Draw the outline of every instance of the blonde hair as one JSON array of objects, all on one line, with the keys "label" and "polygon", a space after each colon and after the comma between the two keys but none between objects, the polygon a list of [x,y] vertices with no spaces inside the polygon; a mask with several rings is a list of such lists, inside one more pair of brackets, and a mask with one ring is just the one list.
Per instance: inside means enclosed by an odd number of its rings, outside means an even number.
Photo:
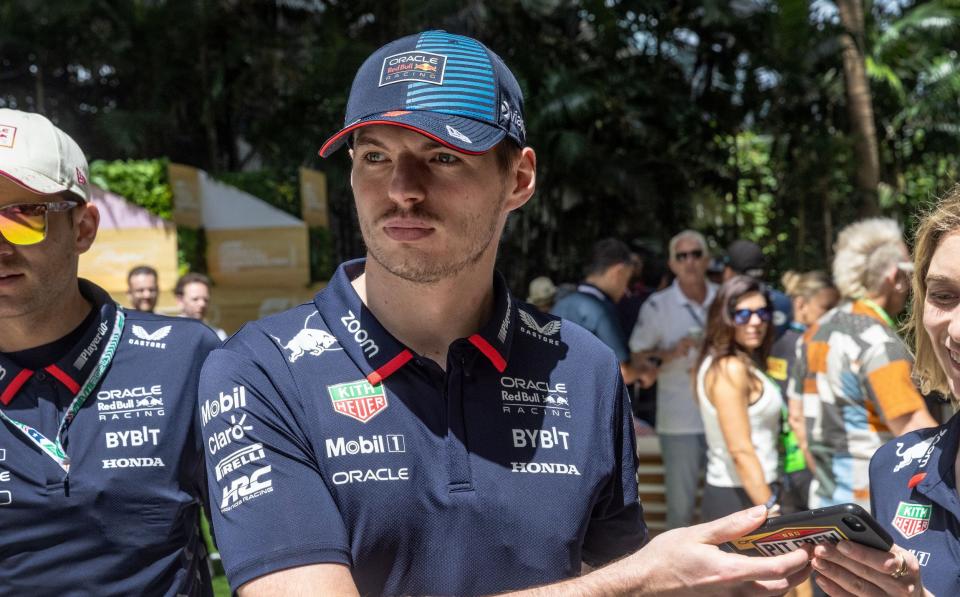
[{"label": "blonde hair", "polygon": [[814,270],[802,273],[791,271],[785,272],[781,278],[781,282],[784,288],[784,292],[791,298],[801,297],[805,299],[810,299],[824,289],[834,289],[835,287],[830,277],[826,272],[819,270]]},{"label": "blonde hair", "polygon": [[[932,258],[942,239],[949,234],[960,230],[960,185],[956,185],[922,217],[916,233],[913,284],[913,299],[910,315],[905,327],[907,334],[913,338],[915,354],[914,375],[920,383],[921,391],[925,394],[937,391],[947,396],[951,395],[947,376],[936,357],[932,342],[923,325],[923,314],[927,291],[926,278]],[[953,396],[953,400],[957,401],[960,397]]]},{"label": "blonde hair", "polygon": [[835,245],[835,255],[832,268],[834,281],[838,290],[843,298],[850,299],[865,297],[880,289],[884,278],[896,264],[902,260],[903,233],[898,223],[892,219],[882,218],[871,218],[854,223],[841,230]]}]

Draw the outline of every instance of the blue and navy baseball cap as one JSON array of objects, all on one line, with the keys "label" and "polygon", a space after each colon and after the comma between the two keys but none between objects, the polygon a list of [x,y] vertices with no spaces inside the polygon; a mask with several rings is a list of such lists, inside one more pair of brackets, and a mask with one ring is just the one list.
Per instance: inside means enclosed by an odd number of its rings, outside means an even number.
[{"label": "blue and navy baseball cap", "polygon": [[426,31],[391,42],[373,53],[359,69],[353,83],[347,105],[344,127],[324,143],[318,154],[325,158],[339,148],[354,130],[370,124],[394,125],[412,130],[456,151],[469,154],[484,154],[506,137],[521,147],[525,144],[522,93],[516,79],[498,55],[474,39],[441,31]]}]

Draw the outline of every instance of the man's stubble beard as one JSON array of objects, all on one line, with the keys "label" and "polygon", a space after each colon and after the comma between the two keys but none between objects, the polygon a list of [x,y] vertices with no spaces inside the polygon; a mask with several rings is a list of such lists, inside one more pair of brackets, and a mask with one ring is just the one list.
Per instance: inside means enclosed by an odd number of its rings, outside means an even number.
[{"label": "man's stubble beard", "polygon": [[[430,285],[455,276],[479,262],[496,238],[499,225],[499,214],[506,199],[506,194],[501,190],[496,207],[492,212],[498,215],[487,222],[480,222],[477,218],[467,221],[467,228],[462,235],[474,239],[466,249],[466,254],[464,258],[454,261],[439,262],[424,255],[393,260],[376,242],[370,243],[378,224],[374,223],[372,228],[358,216],[362,236],[370,257],[391,274],[406,281],[424,285]],[[427,221],[437,222],[441,219],[418,204],[412,209],[404,210],[396,207],[378,217],[376,222],[380,222],[387,218],[402,214],[416,216]]]}]

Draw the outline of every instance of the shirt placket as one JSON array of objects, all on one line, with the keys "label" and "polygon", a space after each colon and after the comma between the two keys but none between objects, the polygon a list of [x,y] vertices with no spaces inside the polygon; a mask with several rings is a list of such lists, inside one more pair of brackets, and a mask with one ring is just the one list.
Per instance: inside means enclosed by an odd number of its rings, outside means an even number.
[{"label": "shirt placket", "polygon": [[467,369],[463,346],[455,345],[448,356],[444,398],[445,398],[447,430],[446,440],[448,487],[449,493],[473,492],[473,479],[467,442],[467,429],[464,410],[464,394],[466,382],[470,374]]}]

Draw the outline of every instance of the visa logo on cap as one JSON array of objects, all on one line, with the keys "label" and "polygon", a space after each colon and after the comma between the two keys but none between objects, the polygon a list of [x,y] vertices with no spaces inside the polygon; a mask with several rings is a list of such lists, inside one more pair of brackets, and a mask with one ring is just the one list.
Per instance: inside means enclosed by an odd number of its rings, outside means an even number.
[{"label": "visa logo on cap", "polygon": [[447,56],[424,51],[414,50],[389,56],[384,59],[381,69],[379,87],[396,83],[409,82],[423,82],[438,85],[442,85]]}]

